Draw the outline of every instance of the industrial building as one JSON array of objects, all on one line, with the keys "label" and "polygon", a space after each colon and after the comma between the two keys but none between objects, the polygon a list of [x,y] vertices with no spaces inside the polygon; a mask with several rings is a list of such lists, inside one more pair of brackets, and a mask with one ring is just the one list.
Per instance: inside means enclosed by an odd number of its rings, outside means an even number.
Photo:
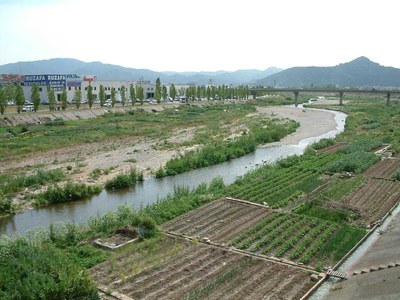
[{"label": "industrial building", "polygon": [[47,85],[55,92],[56,100],[60,100],[63,89],[65,88],[67,95],[67,101],[72,104],[76,90],[80,90],[82,102],[87,101],[87,90],[89,85],[91,85],[94,98],[95,101],[99,99],[98,95],[100,90],[101,85],[104,87],[106,99],[111,99],[111,91],[113,87],[116,92],[116,99],[117,101],[121,100],[121,87],[125,88],[126,99],[129,99],[129,88],[131,84],[137,89],[138,86],[143,86],[144,94],[145,99],[154,98],[155,85],[149,81],[141,80],[97,80],[95,76],[79,76],[75,74],[44,74],[28,75],[2,74],[0,77],[0,84],[4,85],[9,84],[18,84],[22,86],[24,94],[26,100],[31,100],[32,85],[38,85],[40,95],[41,103],[46,104],[48,100]]}]

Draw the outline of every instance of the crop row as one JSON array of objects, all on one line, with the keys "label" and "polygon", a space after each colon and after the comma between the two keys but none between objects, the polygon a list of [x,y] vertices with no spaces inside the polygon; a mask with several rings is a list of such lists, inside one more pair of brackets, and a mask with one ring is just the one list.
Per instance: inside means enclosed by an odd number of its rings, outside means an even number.
[{"label": "crop row", "polygon": [[277,257],[287,257],[293,260],[298,260],[303,263],[308,263],[316,252],[327,242],[337,228],[337,225],[317,218],[292,214],[272,214],[251,228],[241,234],[230,242],[231,245],[239,249],[266,255],[273,255]]}]

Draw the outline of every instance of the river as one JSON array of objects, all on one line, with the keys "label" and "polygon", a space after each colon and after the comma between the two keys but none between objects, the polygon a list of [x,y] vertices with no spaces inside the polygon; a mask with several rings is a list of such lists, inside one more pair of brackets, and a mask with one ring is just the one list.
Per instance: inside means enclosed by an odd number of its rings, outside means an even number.
[{"label": "river", "polygon": [[270,146],[259,147],[254,153],[217,165],[196,170],[178,175],[159,179],[155,178],[149,178],[132,189],[116,192],[111,192],[104,190],[99,194],[88,199],[74,202],[63,203],[26,211],[12,216],[5,217],[0,219],[0,234],[11,236],[15,234],[23,234],[30,230],[40,227],[47,228],[51,223],[55,224],[65,222],[81,223],[93,216],[102,216],[106,211],[115,210],[120,206],[126,204],[132,205],[136,208],[152,203],[172,192],[175,186],[187,186],[193,189],[202,182],[208,183],[214,178],[218,176],[222,177],[226,185],[233,183],[236,177],[244,174],[262,164],[274,162],[282,158],[292,155],[299,155],[303,153],[307,146],[323,138],[329,138],[333,137],[344,130],[344,126],[346,115],[340,112],[330,111],[334,116],[337,125],[335,130],[326,133],[322,135],[305,139],[294,145]]}]

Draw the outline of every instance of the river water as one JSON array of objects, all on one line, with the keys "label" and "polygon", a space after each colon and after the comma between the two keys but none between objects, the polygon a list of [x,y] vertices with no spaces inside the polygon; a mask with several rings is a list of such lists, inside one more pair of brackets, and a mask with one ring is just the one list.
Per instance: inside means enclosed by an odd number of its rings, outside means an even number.
[{"label": "river water", "polygon": [[93,216],[100,216],[110,210],[115,210],[120,206],[126,204],[132,205],[136,208],[152,203],[172,192],[175,186],[186,186],[191,188],[195,188],[202,182],[208,183],[214,178],[218,176],[222,177],[226,185],[233,183],[236,177],[244,174],[260,165],[267,163],[271,163],[288,156],[302,154],[308,145],[313,143],[323,138],[329,138],[333,137],[344,130],[344,125],[346,117],[345,113],[330,111],[334,116],[337,126],[335,130],[326,133],[320,136],[308,138],[301,141],[298,145],[266,146],[257,149],[254,153],[217,165],[196,170],[178,175],[159,179],[155,178],[148,178],[143,183],[139,183],[134,189],[116,192],[109,192],[104,190],[99,194],[88,199],[74,202],[64,203],[53,205],[47,207],[26,211],[16,215],[4,218],[0,218],[0,235],[4,234],[10,236],[16,234],[22,234],[29,230],[39,227],[47,228],[51,223],[55,224],[63,222],[81,223]]}]

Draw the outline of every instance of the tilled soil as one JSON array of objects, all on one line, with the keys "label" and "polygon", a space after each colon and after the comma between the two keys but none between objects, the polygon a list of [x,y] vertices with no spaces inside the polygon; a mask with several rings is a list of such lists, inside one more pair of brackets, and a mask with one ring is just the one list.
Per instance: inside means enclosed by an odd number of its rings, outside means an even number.
[{"label": "tilled soil", "polygon": [[[97,282],[107,286],[112,290],[136,299],[180,299],[185,298],[198,299],[298,299],[314,284],[310,279],[308,272],[299,268],[292,267],[232,252],[227,249],[220,248],[200,243],[195,243],[179,239],[181,245],[178,251],[158,259],[159,262],[143,269],[140,273],[132,271],[131,264],[139,263],[141,259],[149,260],[146,255],[130,259],[136,253],[130,253],[122,259],[118,259],[118,266],[111,266],[116,263],[111,259],[91,269],[92,275]],[[162,253],[165,245],[177,243],[174,237],[165,237],[162,247],[156,256]],[[119,275],[113,275],[109,273],[118,273]]]},{"label": "tilled soil", "polygon": [[366,177],[370,178],[391,179],[393,175],[396,171],[400,170],[400,159],[386,158],[387,159],[383,159],[368,169],[364,174]]},{"label": "tilled soil", "polygon": [[175,219],[163,225],[164,229],[170,232],[196,237],[200,239],[207,238],[213,242],[222,243],[226,243],[237,234],[246,230],[258,223],[261,219],[271,213],[271,210],[263,207],[227,199],[221,199],[201,207]]},{"label": "tilled soil", "polygon": [[369,179],[365,185],[357,189],[347,197],[343,201],[359,210],[361,215],[359,220],[356,221],[362,225],[368,225],[380,220],[400,199],[400,182],[382,179]]}]

